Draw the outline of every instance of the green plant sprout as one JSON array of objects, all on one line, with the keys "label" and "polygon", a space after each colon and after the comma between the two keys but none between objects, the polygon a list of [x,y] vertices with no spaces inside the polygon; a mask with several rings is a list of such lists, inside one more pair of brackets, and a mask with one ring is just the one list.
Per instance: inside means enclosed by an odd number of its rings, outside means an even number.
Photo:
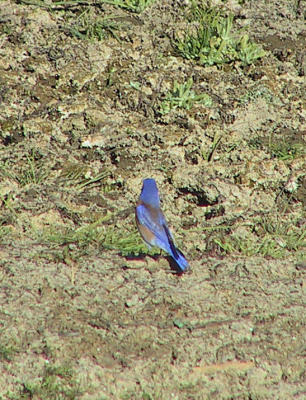
[{"label": "green plant sprout", "polygon": [[43,237],[46,242],[62,246],[73,243],[77,243],[80,248],[86,248],[91,243],[95,243],[105,249],[116,250],[123,256],[145,254],[159,254],[159,251],[155,249],[149,251],[147,247],[142,241],[137,231],[128,231],[108,225],[102,225],[113,218],[113,215],[109,214],[92,223],[87,224],[77,229],[54,226],[47,229],[42,232],[36,232],[37,236]]},{"label": "green plant sprout", "polygon": [[238,59],[241,60],[244,65],[250,65],[256,60],[265,56],[265,52],[260,46],[253,42],[249,42],[249,36],[245,33],[239,40],[236,47],[238,52]]},{"label": "green plant sprout", "polygon": [[265,52],[261,47],[254,43],[250,42],[247,33],[236,40],[230,33],[233,25],[233,15],[222,16],[221,11],[214,8],[205,8],[203,5],[199,6],[194,4],[191,10],[190,19],[196,24],[192,28],[188,29],[183,38],[177,38],[173,43],[176,53],[187,59],[197,60],[200,64],[205,65],[223,64],[238,60],[247,65],[264,56]]},{"label": "green plant sprout", "polygon": [[44,161],[35,150],[32,150],[31,154],[26,156],[27,163],[22,169],[20,174],[15,173],[15,179],[18,181],[20,185],[25,186],[31,184],[39,184],[45,180],[49,176],[49,171],[46,169]]},{"label": "green plant sprout", "polygon": [[[46,8],[51,10],[53,9],[64,8],[66,9],[70,7],[74,8],[79,5],[84,5],[91,6],[95,4],[89,0],[61,0],[52,2],[45,0],[20,0],[21,3],[29,5],[34,5],[39,7]],[[149,6],[155,2],[155,0],[101,0],[96,3],[96,5],[104,4],[102,3],[113,5],[127,10],[136,13],[141,13]]]},{"label": "green plant sprout", "polygon": [[18,351],[16,347],[10,344],[6,344],[2,343],[0,345],[0,360],[3,361],[10,361],[14,358],[13,357]]},{"label": "green plant sprout", "polygon": [[270,154],[271,158],[277,158],[283,161],[291,161],[300,157],[304,157],[306,152],[305,147],[303,143],[297,141],[297,138],[289,136],[290,137],[284,136],[282,137],[274,136],[272,132],[268,138],[258,136],[251,139],[248,143],[251,148],[262,149],[266,151]]},{"label": "green plant sprout", "polygon": [[86,9],[83,13],[79,15],[69,29],[70,33],[77,38],[82,39],[92,40],[96,39],[100,41],[111,35],[120,42],[119,36],[115,33],[122,27],[115,21],[115,16],[98,17],[93,14],[91,10]]},{"label": "green plant sprout", "polygon": [[202,150],[201,154],[202,154],[203,159],[209,162],[211,161],[215,152],[219,146],[221,142],[222,137],[221,134],[215,134],[213,140],[213,142],[209,150],[208,151]]},{"label": "green plant sprout", "polygon": [[255,222],[256,228],[261,227],[263,233],[257,238],[242,238],[234,234],[229,236],[215,237],[214,241],[219,247],[221,249],[227,253],[239,253],[245,256],[251,256],[256,255],[269,256],[277,259],[285,256],[286,252],[291,251],[301,251],[305,246],[305,238],[306,232],[303,230],[292,229],[292,224],[289,222],[284,222],[276,217],[264,217]]},{"label": "green plant sprout", "polygon": [[86,166],[81,164],[71,163],[66,165],[63,169],[62,175],[61,175],[65,183],[69,183],[75,186],[76,190],[81,191],[86,187],[102,181],[110,175],[110,172],[107,170],[103,170],[93,176],[91,176],[90,172]]},{"label": "green plant sprout", "polygon": [[21,399],[30,398],[38,398],[42,400],[53,399],[63,399],[72,400],[80,397],[83,391],[75,378],[75,372],[68,366],[53,366],[46,364],[42,378],[39,382],[35,381],[27,381],[23,383],[22,395]]},{"label": "green plant sprout", "polygon": [[135,13],[142,13],[148,6],[152,5],[155,1],[156,0],[102,0],[103,3],[111,4]]},{"label": "green plant sprout", "polygon": [[294,159],[304,155],[306,154],[305,148],[302,143],[291,143],[283,138],[282,140],[278,141],[274,141],[269,144],[269,148],[271,156],[279,159],[285,161],[291,161]]},{"label": "green plant sprout", "polygon": [[200,103],[208,106],[212,106],[212,101],[209,95],[203,94],[197,95],[192,89],[193,83],[193,79],[190,77],[186,83],[180,84],[175,80],[172,91],[167,94],[165,98],[160,104],[160,108],[159,110],[162,115],[169,113],[172,110],[178,108],[184,108],[188,110],[192,108],[195,103]]}]

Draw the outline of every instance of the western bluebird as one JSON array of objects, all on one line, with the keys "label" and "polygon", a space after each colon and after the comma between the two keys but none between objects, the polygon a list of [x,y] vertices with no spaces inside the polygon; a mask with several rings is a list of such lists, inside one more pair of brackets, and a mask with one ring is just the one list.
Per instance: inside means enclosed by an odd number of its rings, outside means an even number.
[{"label": "western bluebird", "polygon": [[168,227],[164,216],[160,208],[160,202],[158,189],[154,179],[149,178],[143,180],[143,184],[141,194],[136,206],[135,215],[136,213],[136,221],[139,232],[150,249],[152,246],[156,246],[162,249],[170,255],[175,261],[181,272],[185,272],[190,267],[184,255],[175,247],[172,235]]}]

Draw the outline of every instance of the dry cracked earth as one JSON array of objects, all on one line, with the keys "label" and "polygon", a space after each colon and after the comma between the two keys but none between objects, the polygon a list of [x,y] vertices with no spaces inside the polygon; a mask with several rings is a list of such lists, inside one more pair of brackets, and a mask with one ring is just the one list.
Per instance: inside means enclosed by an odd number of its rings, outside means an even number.
[{"label": "dry cracked earth", "polygon": [[[266,54],[247,65],[238,60],[218,65],[202,65],[196,60],[184,58],[175,51],[172,39],[186,32],[191,1],[154,0],[141,12],[118,6],[119,2],[0,0],[0,399],[72,399],[91,400],[114,399],[300,399],[305,398],[305,164],[305,4],[300,0],[214,1],[210,4],[234,15],[232,33],[247,32],[251,40],[263,48]],[[162,207],[178,245],[189,260],[191,270],[181,276],[177,275],[169,258],[157,250],[148,251],[137,233],[133,209],[140,192],[143,178],[156,178],[162,199]],[[161,112],[176,80],[181,86],[191,78],[193,83],[191,95],[206,95],[210,102],[196,101]]]}]

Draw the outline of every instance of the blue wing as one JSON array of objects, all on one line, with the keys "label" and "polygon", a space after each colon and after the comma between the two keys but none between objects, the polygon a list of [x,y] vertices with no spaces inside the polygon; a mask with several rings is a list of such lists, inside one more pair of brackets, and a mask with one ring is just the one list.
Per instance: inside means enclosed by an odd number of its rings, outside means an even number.
[{"label": "blue wing", "polygon": [[137,217],[140,224],[149,230],[154,238],[150,243],[162,249],[174,258],[181,271],[185,271],[189,266],[188,262],[182,252],[176,248],[174,244],[172,235],[168,227],[164,216],[160,210],[143,204],[139,204],[136,208]]},{"label": "blue wing", "polygon": [[147,228],[154,236],[154,241],[151,242],[156,246],[161,248],[167,252],[171,254],[170,247],[168,240],[168,237],[164,228],[166,226],[166,222],[164,217],[162,213],[157,209],[153,209],[144,205],[145,204],[141,204],[136,207],[137,218],[140,224]]}]

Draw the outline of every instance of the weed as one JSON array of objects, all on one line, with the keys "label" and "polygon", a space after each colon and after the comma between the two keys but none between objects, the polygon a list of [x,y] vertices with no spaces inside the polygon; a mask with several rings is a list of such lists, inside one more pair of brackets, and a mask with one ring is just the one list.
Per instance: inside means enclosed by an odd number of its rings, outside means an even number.
[{"label": "weed", "polygon": [[105,179],[106,177],[110,175],[110,172],[105,170],[92,177],[88,177],[78,184],[78,189],[80,190],[89,185],[91,185],[100,181],[101,180]]},{"label": "weed", "polygon": [[207,106],[211,106],[212,102],[211,98],[207,94],[203,94],[197,95],[192,89],[193,83],[193,79],[190,77],[186,83],[180,84],[175,80],[172,91],[166,95],[165,99],[160,103],[160,113],[163,115],[168,113],[172,110],[178,108],[184,108],[188,110],[192,108],[195,103],[199,103],[204,104]]},{"label": "weed", "polygon": [[275,103],[277,100],[270,90],[266,87],[261,85],[257,85],[254,89],[249,91],[242,96],[241,96],[239,100],[240,104],[247,104],[250,102],[260,98],[263,99],[269,103]]},{"label": "weed", "polygon": [[156,0],[102,0],[103,3],[111,4],[135,13],[142,13],[148,6],[152,5],[155,1]]},{"label": "weed", "polygon": [[[65,245],[73,243],[77,244],[79,249],[87,248],[90,243],[95,243],[105,249],[117,250],[122,256],[145,254],[150,253],[142,241],[137,231],[128,231],[110,226],[103,226],[102,224],[111,220],[114,216],[108,215],[95,222],[81,227],[77,229],[68,228],[50,227],[43,232],[37,232],[37,236],[43,236],[44,240],[49,243],[51,242],[60,245]],[[157,254],[155,250],[149,254]]]},{"label": "weed", "polygon": [[[7,242],[12,232],[11,227],[5,226],[0,226],[0,243],[2,244]],[[1,346],[0,348],[0,360],[1,358]]]},{"label": "weed", "polygon": [[260,236],[257,239],[253,237],[239,237],[234,234],[231,236],[216,237],[214,241],[220,248],[227,253],[241,253],[242,255],[249,256],[257,255],[268,256],[275,258],[280,258],[284,256],[287,251],[297,251],[302,250],[305,246],[305,231],[301,230],[294,230],[292,222],[283,222],[281,216],[275,216],[263,217],[254,222],[254,226],[253,230]]},{"label": "weed", "polygon": [[209,162],[211,161],[214,154],[221,142],[222,136],[219,134],[215,134],[213,140],[213,142],[209,151],[205,151],[203,149],[201,153],[202,155],[203,159]]},{"label": "weed", "polygon": [[270,256],[274,258],[281,258],[284,254],[284,250],[277,245],[276,241],[271,238],[266,237],[259,243],[247,238],[242,238],[233,236],[229,236],[229,237],[221,239],[217,238],[213,240],[222,250],[229,254],[232,253],[240,253],[245,256],[251,256],[260,254],[264,256]]},{"label": "weed", "polygon": [[114,229],[107,229],[100,237],[101,243],[104,248],[119,251],[121,255],[125,256],[132,255],[146,254],[149,252],[146,246],[144,245],[139,236],[139,233],[135,231],[133,232],[127,232],[117,231]]},{"label": "weed", "polygon": [[142,396],[142,400],[154,400],[154,398],[150,393],[143,391]]},{"label": "weed", "polygon": [[81,191],[86,187],[90,185],[96,184],[101,181],[105,180],[111,173],[107,170],[103,170],[96,174],[92,176],[91,172],[85,164],[69,163],[64,166],[61,176],[62,180],[65,184],[69,184],[74,185],[76,190]]},{"label": "weed", "polygon": [[140,91],[141,89],[140,83],[138,82],[136,82],[130,81],[129,86],[130,84],[130,87],[136,90]]},{"label": "weed", "polygon": [[96,39],[100,41],[111,35],[120,42],[120,40],[116,33],[121,27],[115,20],[114,16],[101,17],[97,16],[93,13],[91,9],[87,9],[82,13],[81,13],[71,26],[69,30],[72,35],[80,39],[92,40]]},{"label": "weed", "polygon": [[291,161],[297,158],[305,156],[305,144],[296,137],[289,135],[282,136],[278,135],[273,135],[273,131],[270,135],[269,139],[262,137],[257,136],[248,141],[248,145],[252,148],[262,149],[270,153],[271,158],[277,158],[284,161]]},{"label": "weed", "polygon": [[191,8],[190,19],[195,25],[186,32],[184,36],[173,41],[173,45],[175,49],[176,53],[187,59],[197,60],[200,64],[205,65],[223,64],[238,60],[245,64],[251,64],[257,59],[262,57],[266,54],[261,47],[249,41],[248,35],[244,34],[241,38],[236,39],[230,34],[233,23],[233,15],[222,16],[221,11],[214,8],[207,8],[202,5],[195,5],[194,2]]},{"label": "weed", "polygon": [[281,160],[285,161],[289,161],[294,159],[305,154],[305,147],[300,143],[293,143],[287,140],[283,139],[284,140],[275,141],[271,142],[269,148],[270,146],[270,153],[273,158],[275,157]]},{"label": "weed", "polygon": [[[2,196],[0,193],[0,206],[9,211],[10,214],[15,217],[17,216],[17,214],[15,210],[16,204],[14,196],[12,192],[10,192],[5,195]],[[6,219],[3,214],[0,219],[0,224],[2,224],[6,222]]]},{"label": "weed", "polygon": [[261,58],[265,55],[265,51],[259,46],[255,43],[249,41],[249,37],[246,33],[238,41],[236,46],[238,54],[237,56],[239,61],[240,59],[244,65],[249,65],[259,58]]},{"label": "weed", "polygon": [[[29,5],[33,5],[44,8],[50,9],[65,8],[65,9],[69,8],[74,8],[79,5],[92,5],[92,3],[88,1],[83,0],[79,0],[63,1],[62,0],[50,2],[45,0],[20,0],[21,3]],[[96,4],[103,3],[113,5],[124,9],[131,12],[140,13],[144,11],[147,7],[153,4],[156,0],[101,0]]]},{"label": "weed", "polygon": [[64,365],[58,366],[54,366],[46,364],[42,378],[38,381],[29,381],[23,383],[23,389],[21,395],[24,400],[30,396],[30,398],[38,398],[44,400],[52,399],[73,400],[81,396],[82,392],[80,389],[80,385],[73,379],[74,373],[70,367]]},{"label": "weed", "polygon": [[77,243],[81,247],[87,246],[89,243],[93,242],[98,241],[98,237],[100,233],[100,229],[99,225],[109,220],[108,216],[99,219],[95,222],[86,225],[77,229],[75,229],[68,227],[49,226],[47,230],[40,232],[36,231],[37,237],[43,237],[46,242],[54,243],[60,245],[64,245],[73,243]]},{"label": "weed", "polygon": [[115,74],[117,70],[115,67],[111,67],[108,71],[107,74],[106,85],[107,87],[111,87],[113,85],[114,81]]},{"label": "weed", "polygon": [[40,184],[45,180],[49,173],[45,166],[44,160],[41,157],[35,150],[32,150],[30,155],[26,155],[26,164],[22,168],[20,174],[16,174],[15,177],[19,184],[23,186],[34,184]]},{"label": "weed", "polygon": [[257,222],[256,227],[257,230],[261,228],[265,234],[264,238],[273,239],[277,244],[281,248],[285,248],[288,250],[292,250],[297,251],[302,248],[306,246],[305,239],[306,232],[303,230],[294,229],[295,224],[291,222],[283,222],[281,216],[270,216],[268,217],[263,217]]},{"label": "weed", "polygon": [[[39,153],[34,150],[25,156],[25,161],[17,173],[16,169],[20,165],[15,162],[14,164],[7,162],[0,166],[0,176],[6,177],[10,179],[18,182],[21,186],[25,186],[29,184],[38,184],[42,182],[48,176],[49,172],[45,164],[45,161]],[[5,200],[1,198],[2,202]]]},{"label": "weed", "polygon": [[6,344],[0,343],[0,360],[11,361],[13,356],[17,351],[16,348],[8,344]]},{"label": "weed", "polygon": [[62,174],[61,172],[61,177],[65,182],[66,183],[72,182],[73,184],[77,184],[81,181],[82,182],[88,172],[88,168],[85,164],[77,163],[68,163],[63,166]]}]

